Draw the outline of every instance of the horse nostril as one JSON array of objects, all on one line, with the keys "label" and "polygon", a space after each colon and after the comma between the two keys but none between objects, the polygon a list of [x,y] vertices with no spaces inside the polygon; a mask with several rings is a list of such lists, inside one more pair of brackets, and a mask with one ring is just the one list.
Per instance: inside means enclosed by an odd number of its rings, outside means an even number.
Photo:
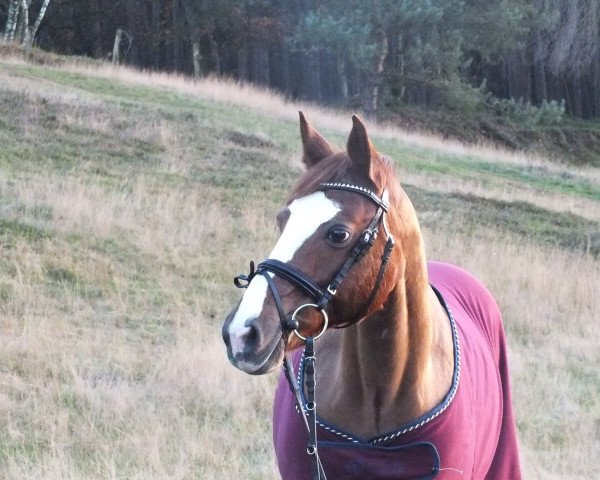
[{"label": "horse nostril", "polygon": [[260,348],[263,336],[261,332],[260,327],[256,322],[256,318],[247,320],[244,325],[241,325],[236,328],[231,328],[231,325],[222,328],[222,336],[225,344],[230,352],[234,354],[250,354]]},{"label": "horse nostril", "polygon": [[247,326],[247,330],[244,334],[244,342],[247,350],[253,351],[258,345],[260,336],[259,337],[259,332],[258,328],[253,324],[255,323],[251,323]]}]

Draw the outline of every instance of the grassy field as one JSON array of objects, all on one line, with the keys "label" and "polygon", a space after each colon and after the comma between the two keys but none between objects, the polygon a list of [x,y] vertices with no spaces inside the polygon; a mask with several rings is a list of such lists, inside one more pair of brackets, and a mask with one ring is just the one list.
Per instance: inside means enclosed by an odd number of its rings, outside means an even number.
[{"label": "grassy field", "polygon": [[[239,295],[230,279],[267,254],[276,237],[274,214],[301,170],[297,110],[302,108],[316,127],[342,146],[351,125],[349,114],[285,102],[276,95],[218,80],[189,81],[179,77],[65,62],[58,66],[40,66],[7,56],[0,58],[0,431],[0,478],[89,479],[256,479],[277,478],[271,443],[271,402],[276,376],[252,378],[229,366],[219,333],[222,319]],[[370,127],[379,150],[393,157],[420,216],[430,257],[463,265],[484,280],[500,302],[508,333],[513,392],[526,479],[595,479],[600,469],[600,173],[486,148],[472,148],[430,137],[406,134],[384,125]]]}]

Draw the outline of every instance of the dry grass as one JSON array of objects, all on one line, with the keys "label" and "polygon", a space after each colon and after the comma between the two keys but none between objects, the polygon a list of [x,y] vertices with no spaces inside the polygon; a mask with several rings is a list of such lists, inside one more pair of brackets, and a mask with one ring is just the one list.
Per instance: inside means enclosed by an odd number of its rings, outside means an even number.
[{"label": "dry grass", "polygon": [[594,453],[600,446],[600,378],[596,366],[600,360],[598,317],[600,313],[600,263],[584,255],[575,255],[529,243],[497,232],[482,232],[471,238],[449,232],[427,232],[432,257],[460,264],[481,278],[494,294],[502,310],[508,335],[513,394],[524,467],[525,478],[563,479],[596,479],[600,461]]},{"label": "dry grass", "polygon": [[[15,120],[0,116],[0,271],[0,467],[0,478],[99,479],[277,478],[270,439],[270,413],[275,377],[251,378],[232,368],[226,358],[219,333],[222,317],[238,296],[230,278],[267,252],[276,238],[272,217],[299,168],[296,154],[296,106],[275,95],[213,79],[197,82],[167,75],[139,73],[125,68],[70,66],[46,70],[14,60],[0,60],[0,115],[13,111]],[[459,263],[483,278],[500,302],[508,329],[515,405],[527,478],[593,479],[600,466],[596,453],[600,447],[600,332],[596,327],[600,312],[600,264],[597,258],[534,243],[502,230],[480,229],[466,216],[461,226],[423,222],[431,257]],[[472,177],[431,175],[414,167],[404,178],[410,183],[441,194],[457,190],[505,200],[518,198],[554,211],[593,212],[587,217],[598,221],[598,201],[549,191],[542,197],[526,183],[498,178],[484,183]],[[383,128],[377,131],[383,142],[397,137],[401,149],[417,148],[454,155],[487,155],[417,136],[409,136]],[[349,118],[311,106],[304,106],[323,130],[346,132]],[[508,156],[505,161],[520,164],[540,162],[549,169],[564,169],[539,160]],[[183,96],[157,105],[156,96],[175,91]],[[112,94],[98,79],[108,79],[116,88]],[[599,173],[577,172],[593,182]]]}]

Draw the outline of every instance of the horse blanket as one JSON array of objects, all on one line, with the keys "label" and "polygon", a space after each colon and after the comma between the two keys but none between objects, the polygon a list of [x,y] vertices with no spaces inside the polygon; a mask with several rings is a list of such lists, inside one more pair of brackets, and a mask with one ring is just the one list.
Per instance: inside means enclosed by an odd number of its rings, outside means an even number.
[{"label": "horse blanket", "polygon": [[[488,290],[468,272],[449,264],[429,262],[428,267],[430,282],[448,313],[453,332],[455,359],[452,387],[442,403],[422,417],[376,439],[360,439],[320,419],[318,424],[319,454],[328,480],[343,479],[395,480],[408,479],[458,479],[517,480],[521,478],[517,440],[511,402],[504,331],[498,307]],[[280,473],[284,480],[311,480],[311,460],[306,452],[307,436],[305,425],[295,407],[294,398],[283,373],[276,388],[274,407],[274,445]],[[294,369],[300,368],[301,350],[294,353]]]}]

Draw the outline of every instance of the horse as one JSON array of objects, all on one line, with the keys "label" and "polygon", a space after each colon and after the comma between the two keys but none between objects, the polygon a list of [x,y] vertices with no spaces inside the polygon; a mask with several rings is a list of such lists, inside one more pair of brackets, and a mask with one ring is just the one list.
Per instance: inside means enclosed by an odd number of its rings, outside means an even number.
[{"label": "horse", "polygon": [[313,128],[300,111],[300,129],[305,169],[276,218],[281,235],[268,258],[255,267],[251,261],[250,274],[236,276],[235,284],[247,290],[223,323],[222,333],[230,363],[252,376],[269,373],[284,365],[276,388],[273,412],[273,440],[279,471],[283,479],[433,479],[521,479],[520,463],[509,381],[505,335],[499,308],[487,288],[467,271],[451,264],[427,261],[423,240],[414,207],[397,178],[392,160],[376,150],[361,119],[354,114],[345,152],[337,149]]}]

